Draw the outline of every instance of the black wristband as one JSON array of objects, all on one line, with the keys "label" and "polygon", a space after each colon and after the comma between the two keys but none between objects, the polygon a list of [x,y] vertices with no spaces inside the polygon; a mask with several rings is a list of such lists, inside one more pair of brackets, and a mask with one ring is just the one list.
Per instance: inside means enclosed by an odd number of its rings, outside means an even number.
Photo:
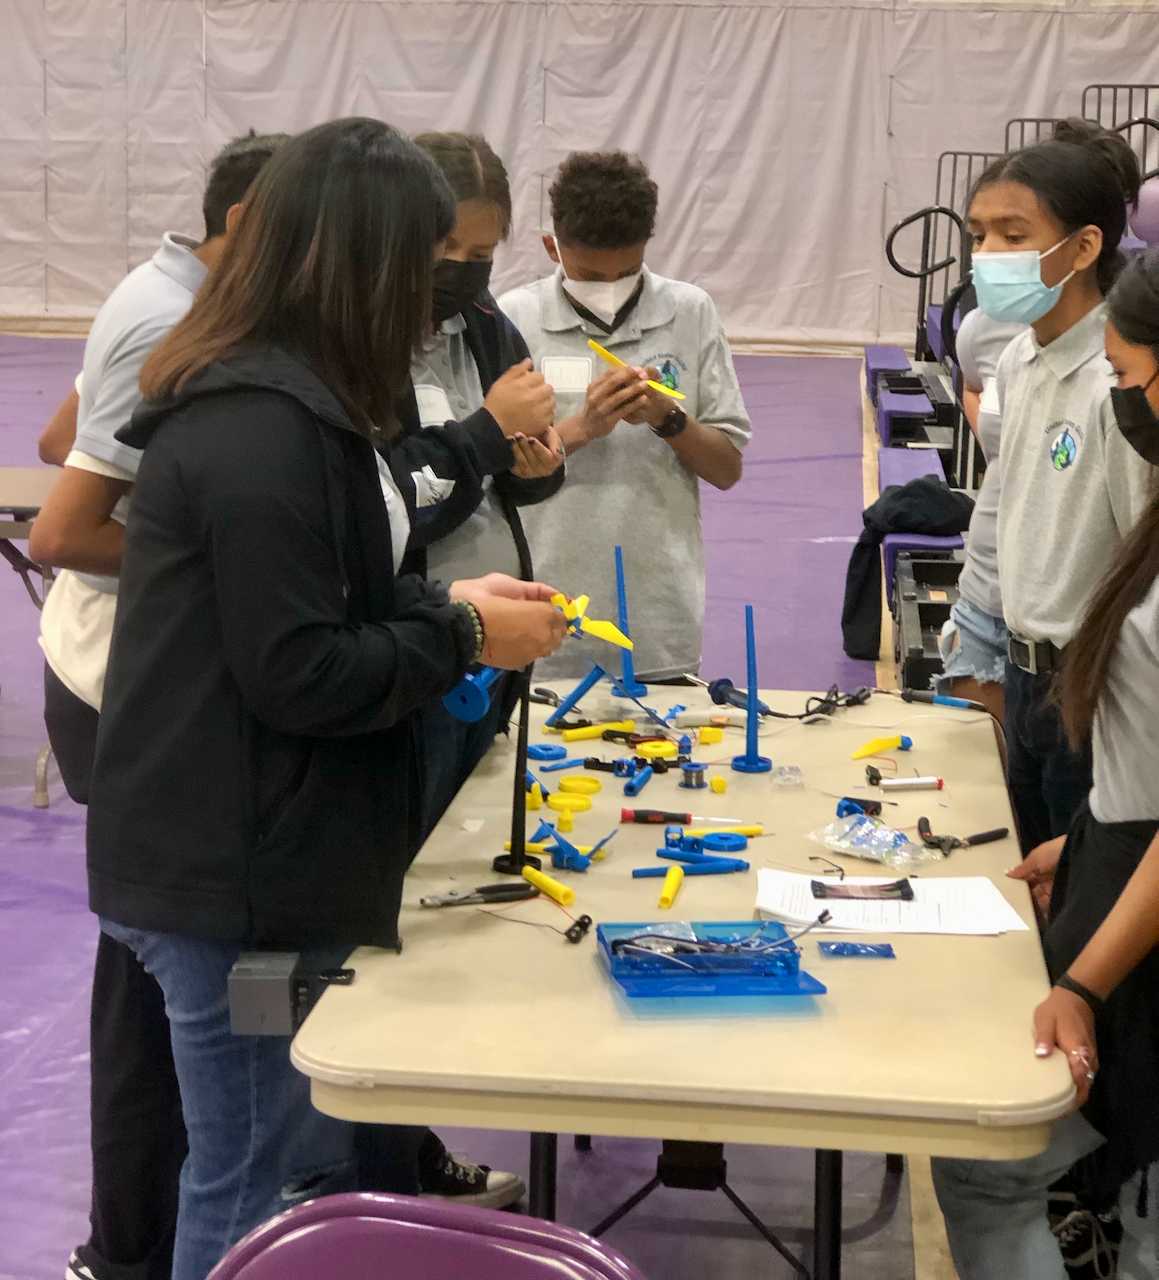
[{"label": "black wristband", "polygon": [[1104,1009],[1104,1001],[1092,991],[1065,972],[1056,980],[1054,985],[1069,991],[1083,999],[1097,1017]]}]

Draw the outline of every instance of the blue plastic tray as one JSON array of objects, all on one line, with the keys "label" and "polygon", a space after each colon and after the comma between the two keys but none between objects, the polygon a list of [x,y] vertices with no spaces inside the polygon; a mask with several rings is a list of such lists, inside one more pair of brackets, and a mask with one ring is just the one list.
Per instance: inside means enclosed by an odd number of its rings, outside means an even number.
[{"label": "blue plastic tray", "polygon": [[680,955],[689,969],[659,956],[612,954],[612,941],[646,932],[687,936],[688,929],[698,939],[733,943],[757,934],[770,943],[788,937],[784,928],[778,922],[745,921],[729,922],[688,922],[608,923],[597,926],[598,953],[614,980],[629,997],[648,997],[817,995],[827,993],[824,985],[800,969],[800,950],[793,944],[762,955]]}]

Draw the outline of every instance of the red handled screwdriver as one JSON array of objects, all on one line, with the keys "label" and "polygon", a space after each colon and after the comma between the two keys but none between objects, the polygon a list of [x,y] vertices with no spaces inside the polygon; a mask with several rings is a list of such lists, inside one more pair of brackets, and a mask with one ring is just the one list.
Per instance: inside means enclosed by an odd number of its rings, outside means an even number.
[{"label": "red handled screwdriver", "polygon": [[649,809],[636,809],[622,808],[621,813],[621,822],[641,824],[672,824],[687,825],[694,822],[712,824],[743,823],[742,819],[698,815]]}]

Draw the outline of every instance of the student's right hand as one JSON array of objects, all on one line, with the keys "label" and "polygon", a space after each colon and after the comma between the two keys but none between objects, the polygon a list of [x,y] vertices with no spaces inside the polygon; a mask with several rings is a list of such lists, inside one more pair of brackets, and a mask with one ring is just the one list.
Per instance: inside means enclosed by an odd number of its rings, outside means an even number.
[{"label": "student's right hand", "polygon": [[589,441],[609,435],[620,420],[643,411],[648,403],[648,389],[639,371],[631,367],[619,367],[610,369],[589,385],[581,415],[584,433]]},{"label": "student's right hand", "polygon": [[1028,882],[1036,909],[1044,919],[1049,911],[1055,873],[1066,840],[1066,836],[1060,836],[1035,847],[1020,864],[1007,871],[1007,877]]},{"label": "student's right hand", "polygon": [[471,601],[482,617],[485,639],[482,661],[491,666],[509,670],[520,670],[535,660],[549,655],[559,648],[567,634],[567,626],[562,612],[550,603],[514,600],[499,596],[482,596]]},{"label": "student's right hand", "polygon": [[489,411],[498,423],[505,436],[510,437],[520,434],[530,437],[540,437],[553,425],[555,401],[553,390],[540,373],[533,371],[531,359],[527,359],[509,369],[497,379],[486,396],[483,407]]}]

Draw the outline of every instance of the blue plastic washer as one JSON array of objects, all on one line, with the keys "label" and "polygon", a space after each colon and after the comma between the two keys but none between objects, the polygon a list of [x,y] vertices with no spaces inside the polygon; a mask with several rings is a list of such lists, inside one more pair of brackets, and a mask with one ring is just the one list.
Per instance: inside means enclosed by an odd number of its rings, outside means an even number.
[{"label": "blue plastic washer", "polygon": [[727,832],[717,832],[708,834],[703,837],[703,849],[717,852],[732,853],[739,852],[747,848],[748,838],[742,834]]},{"label": "blue plastic washer", "polygon": [[528,758],[537,761],[552,761],[567,758],[567,749],[561,745],[544,744],[531,744],[527,750]]}]

